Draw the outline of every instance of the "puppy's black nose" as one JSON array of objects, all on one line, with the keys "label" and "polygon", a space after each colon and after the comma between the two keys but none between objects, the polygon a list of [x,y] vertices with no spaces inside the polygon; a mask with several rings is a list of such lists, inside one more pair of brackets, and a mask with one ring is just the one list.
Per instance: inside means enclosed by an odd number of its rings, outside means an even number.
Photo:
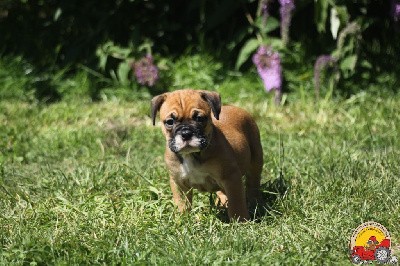
[{"label": "puppy's black nose", "polygon": [[187,129],[183,129],[181,133],[182,139],[186,141],[187,140],[188,140],[192,137],[193,133],[191,130]]}]

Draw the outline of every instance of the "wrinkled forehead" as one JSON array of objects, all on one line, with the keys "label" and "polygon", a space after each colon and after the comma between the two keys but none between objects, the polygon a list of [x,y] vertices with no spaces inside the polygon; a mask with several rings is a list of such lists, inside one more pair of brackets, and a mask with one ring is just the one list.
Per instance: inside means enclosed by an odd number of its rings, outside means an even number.
[{"label": "wrinkled forehead", "polygon": [[164,103],[161,107],[160,112],[163,117],[167,117],[173,114],[181,118],[188,118],[192,117],[196,113],[200,114],[209,115],[210,113],[210,107],[205,100],[201,97],[200,93],[195,91],[191,92],[174,92],[168,95]]}]

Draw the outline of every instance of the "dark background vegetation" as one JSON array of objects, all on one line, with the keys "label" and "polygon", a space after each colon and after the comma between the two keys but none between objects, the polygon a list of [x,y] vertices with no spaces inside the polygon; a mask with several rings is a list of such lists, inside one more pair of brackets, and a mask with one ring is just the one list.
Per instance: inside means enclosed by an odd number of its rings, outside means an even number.
[{"label": "dark background vegetation", "polygon": [[[9,56],[22,56],[22,60],[30,65],[34,74],[39,73],[38,83],[34,85],[44,96],[56,97],[59,92],[55,92],[49,74],[64,69],[63,75],[75,74],[81,68],[101,72],[95,50],[108,41],[112,41],[115,45],[123,47],[138,47],[144,43],[151,42],[153,54],[172,62],[183,54],[203,53],[211,56],[220,62],[228,69],[232,70],[238,54],[243,45],[254,33],[245,15],[255,16],[259,1],[249,0],[231,1],[227,0],[211,1],[171,1],[167,0],[149,1],[121,0],[113,1],[43,0],[6,0],[0,2],[0,52],[3,58]],[[368,82],[378,82],[379,74],[398,73],[399,68],[397,63],[400,53],[400,42],[398,26],[391,16],[391,1],[362,0],[346,1],[328,1],[298,0],[290,29],[291,42],[286,50],[280,51],[287,71],[295,71],[306,65],[310,68],[318,55],[331,52],[337,45],[330,32],[329,16],[321,29],[321,14],[325,11],[319,6],[327,1],[332,6],[346,6],[350,21],[357,21],[363,30],[358,50],[360,63],[350,80],[358,84],[360,80]],[[275,1],[270,4],[270,14],[279,19],[279,2]],[[116,69],[119,60],[108,60],[105,78],[109,78],[109,69]],[[93,75],[89,75],[99,87],[107,86]],[[251,65],[249,59],[240,70],[247,71]],[[270,33],[270,37],[279,37],[279,28]],[[296,60],[287,55],[296,50]],[[168,79],[164,82],[163,87],[170,86]],[[394,88],[398,85],[393,81],[389,87]],[[343,91],[351,87],[343,85]]]}]

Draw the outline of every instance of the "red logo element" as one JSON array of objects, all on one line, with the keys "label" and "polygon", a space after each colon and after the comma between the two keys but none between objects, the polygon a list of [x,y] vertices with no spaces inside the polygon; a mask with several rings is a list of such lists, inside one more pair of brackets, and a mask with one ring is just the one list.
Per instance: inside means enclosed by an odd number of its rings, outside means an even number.
[{"label": "red logo element", "polygon": [[351,258],[352,262],[356,264],[360,263],[366,260],[375,260],[380,263],[386,263],[390,258],[391,251],[390,250],[390,240],[386,239],[382,240],[380,244],[377,240],[375,236],[371,236],[368,241],[366,246],[355,246],[352,251]]},{"label": "red logo element", "polygon": [[382,225],[375,222],[371,221],[362,224],[355,229],[349,243],[350,253],[350,259],[354,264],[371,263],[375,261],[380,264],[397,264],[397,258],[391,254],[391,238],[389,233],[387,229]]}]

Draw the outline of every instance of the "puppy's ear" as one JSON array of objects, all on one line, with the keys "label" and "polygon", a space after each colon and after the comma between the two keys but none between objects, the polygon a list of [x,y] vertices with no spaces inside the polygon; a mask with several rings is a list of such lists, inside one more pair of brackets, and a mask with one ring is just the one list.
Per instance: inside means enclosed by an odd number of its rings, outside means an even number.
[{"label": "puppy's ear", "polygon": [[162,95],[155,96],[151,101],[151,114],[153,126],[155,125],[156,115],[158,111],[159,111],[161,106],[165,100],[166,96],[166,94],[160,94]]},{"label": "puppy's ear", "polygon": [[219,116],[221,109],[221,98],[219,94],[215,92],[206,91],[202,91],[201,94],[201,96],[210,106],[214,116],[217,120],[219,120]]}]

